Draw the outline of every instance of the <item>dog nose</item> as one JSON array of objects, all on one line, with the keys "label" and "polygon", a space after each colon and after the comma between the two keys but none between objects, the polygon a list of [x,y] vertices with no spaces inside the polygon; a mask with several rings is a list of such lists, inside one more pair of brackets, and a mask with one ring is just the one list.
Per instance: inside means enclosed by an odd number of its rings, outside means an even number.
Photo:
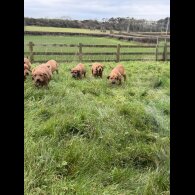
[{"label": "dog nose", "polygon": [[40,79],[35,80],[38,82],[40,82]]}]

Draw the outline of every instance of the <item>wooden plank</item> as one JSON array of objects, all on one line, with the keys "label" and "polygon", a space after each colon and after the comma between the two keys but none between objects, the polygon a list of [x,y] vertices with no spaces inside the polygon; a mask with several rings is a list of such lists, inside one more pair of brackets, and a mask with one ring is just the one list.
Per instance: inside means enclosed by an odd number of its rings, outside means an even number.
[{"label": "wooden plank", "polygon": [[163,55],[163,52],[158,52],[158,56],[161,55]]},{"label": "wooden plank", "polygon": [[101,47],[106,48],[117,48],[117,45],[85,45],[87,44],[81,46],[86,47],[92,47],[103,48]]},{"label": "wooden plank", "polygon": [[70,53],[66,52],[68,53],[62,52],[33,52],[34,55],[78,55],[78,53],[72,52],[68,52]]},{"label": "wooden plank", "polygon": [[[79,47],[79,45],[71,44],[34,44],[35,48],[37,46],[41,47],[39,46],[48,47],[46,46],[51,47]],[[153,45],[120,45],[121,48],[154,48],[157,46]],[[83,45],[82,43],[82,47],[92,47],[96,48],[94,47],[101,48],[117,48],[117,45]],[[29,44],[25,44],[24,46],[29,46]],[[162,47],[164,46],[160,46],[158,47]]]},{"label": "wooden plank", "polygon": [[[113,59],[101,60],[97,60],[97,59],[95,60],[82,60],[82,62],[117,62]],[[145,58],[143,59],[121,59],[121,62],[126,61],[155,61],[155,59],[149,59]],[[72,63],[73,62],[77,62],[79,61],[66,60],[62,60],[64,61],[59,60],[58,63],[63,63],[68,62]],[[42,61],[44,60],[37,60],[33,62],[36,63],[43,63],[47,61],[48,60]],[[158,60],[161,61],[163,60]]]},{"label": "wooden plank", "polygon": [[155,52],[121,52],[123,53],[119,53],[122,55],[155,55]]},{"label": "wooden plank", "polygon": [[[68,44],[35,44],[35,46],[38,46],[41,47],[39,46],[48,47],[46,46],[51,47],[77,47],[80,45]],[[116,45],[82,45],[82,47],[97,47],[100,48],[98,47],[102,48],[100,47],[111,48],[115,48],[118,46]],[[28,44],[23,45],[26,46],[28,46]]]},{"label": "wooden plank", "polygon": [[[79,55],[79,53],[78,52],[74,53],[75,52],[70,53],[60,52],[33,52],[33,55],[60,55],[58,56],[67,55]],[[92,55],[90,56],[97,55],[116,55],[116,53],[110,53],[107,52],[103,53],[82,53],[82,57],[84,55]]]},{"label": "wooden plank", "polygon": [[[156,48],[156,45],[121,45],[121,48]],[[163,47],[163,46],[162,45],[162,47]]]},{"label": "wooden plank", "polygon": [[51,47],[78,47],[78,45],[72,44],[35,44],[35,46],[41,46],[46,47],[44,46],[48,47],[46,46]]},{"label": "wooden plank", "polygon": [[[113,62],[116,60],[112,59],[108,59],[106,60],[82,60],[82,62],[105,62],[103,61],[107,62],[105,61],[109,62]],[[59,60],[58,63],[72,62],[77,62],[80,60],[75,60],[77,61],[73,60],[75,61],[71,60],[62,60],[64,61]],[[37,60],[33,62],[36,63],[43,63],[47,61],[48,60],[42,61],[44,60]]]},{"label": "wooden plank", "polygon": [[[33,55],[79,55],[79,53],[78,52],[74,53],[76,52],[66,52],[68,53],[64,52],[33,52]],[[120,55],[155,55],[155,52],[121,52]],[[84,55],[113,55],[113,56],[117,54],[115,52],[111,52],[97,53],[93,53],[89,52],[91,53],[82,53],[82,57]],[[158,54],[163,54],[162,52],[160,53],[157,54],[160,55]],[[24,52],[27,53],[29,52]]]},{"label": "wooden plank", "polygon": [[141,59],[121,59],[121,63],[123,61],[155,61],[155,58],[150,58],[152,59],[148,58],[143,58]]}]

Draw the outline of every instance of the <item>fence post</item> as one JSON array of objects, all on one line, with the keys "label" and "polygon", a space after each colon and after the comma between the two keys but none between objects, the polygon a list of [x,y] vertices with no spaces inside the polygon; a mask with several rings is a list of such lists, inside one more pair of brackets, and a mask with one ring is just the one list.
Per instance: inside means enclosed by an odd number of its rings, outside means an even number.
[{"label": "fence post", "polygon": [[156,44],[156,61],[158,61],[158,44]]},{"label": "fence post", "polygon": [[29,55],[31,63],[33,63],[34,59],[33,53],[33,49],[34,43],[33,42],[29,42],[28,46],[29,44]]},{"label": "fence post", "polygon": [[120,60],[120,44],[118,44],[117,47],[116,60],[116,62],[119,62]]},{"label": "fence post", "polygon": [[157,37],[157,46],[159,42],[159,37]]},{"label": "fence post", "polygon": [[79,43],[79,62],[82,62],[82,43]]},{"label": "fence post", "polygon": [[167,59],[167,43],[165,42],[164,46],[163,59],[165,62]]}]

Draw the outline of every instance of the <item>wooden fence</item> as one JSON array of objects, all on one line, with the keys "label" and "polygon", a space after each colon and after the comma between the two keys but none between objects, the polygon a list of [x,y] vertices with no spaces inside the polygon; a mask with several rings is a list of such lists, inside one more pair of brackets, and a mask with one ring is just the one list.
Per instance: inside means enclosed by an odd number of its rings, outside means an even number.
[{"label": "wooden fence", "polygon": [[[157,60],[155,61],[161,60],[166,61],[171,59],[167,56],[170,56],[170,52],[166,50],[171,46],[166,43],[163,45],[119,45],[121,44],[115,45],[90,45],[79,43],[78,45],[72,44],[34,44],[33,42],[29,42],[27,45],[29,49],[29,51],[28,52],[24,52],[24,55],[28,55],[32,63],[33,62],[45,62],[40,60],[38,61],[34,60],[34,56],[41,55],[41,56],[56,55],[61,55],[78,56],[78,61],[80,62],[107,61],[114,61],[118,62],[123,61],[129,61],[134,60],[138,61],[149,60]],[[37,52],[33,51],[34,46],[49,47],[77,47],[78,49],[77,53],[73,52]],[[84,60],[82,57],[86,55],[92,56],[103,55],[111,55],[116,56],[114,60],[109,59],[105,60],[99,59],[101,60]],[[83,49],[84,47],[93,48],[116,48],[116,52],[91,52],[89,53],[85,52],[84,54]],[[154,48],[156,52],[150,52],[152,51],[146,52],[121,52],[121,48]],[[128,56],[135,55],[149,55],[154,57],[154,59],[149,59],[141,58],[135,59],[131,58],[127,59],[121,59],[122,54],[123,55],[130,55]],[[58,61],[61,62],[67,62],[70,60],[64,60],[62,61]],[[159,48],[162,48],[163,51],[159,52]],[[159,59],[159,54],[163,58]]]}]

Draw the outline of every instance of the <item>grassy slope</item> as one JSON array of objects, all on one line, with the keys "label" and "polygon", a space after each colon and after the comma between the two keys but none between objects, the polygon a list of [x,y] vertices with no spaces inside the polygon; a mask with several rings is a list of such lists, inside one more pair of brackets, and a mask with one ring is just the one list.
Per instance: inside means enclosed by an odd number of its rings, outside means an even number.
[{"label": "grassy slope", "polygon": [[[102,32],[99,30],[91,30],[87,29],[75,28],[66,28],[50,27],[34,26],[26,26],[25,29],[25,31],[36,31],[51,32],[67,32],[82,33],[97,33],[101,34],[109,33],[111,32],[107,30],[106,32]],[[115,32],[117,32],[116,30]]]},{"label": "grassy slope", "polygon": [[59,71],[59,75],[55,74],[49,85],[50,89],[36,89],[29,77],[25,83],[25,90],[24,94],[25,108],[25,194],[73,194],[84,195],[99,194],[114,195],[121,194],[130,195],[128,194],[152,195],[169,194],[169,117],[170,112],[169,105],[169,63],[157,62],[123,62],[127,72],[127,82],[120,86],[109,86],[106,81],[106,76],[115,64],[111,63],[105,63],[105,72],[103,80],[91,78],[89,64],[86,64],[88,70],[86,79],[80,81],[74,80],[70,77],[69,69],[76,64],[61,64]]}]

